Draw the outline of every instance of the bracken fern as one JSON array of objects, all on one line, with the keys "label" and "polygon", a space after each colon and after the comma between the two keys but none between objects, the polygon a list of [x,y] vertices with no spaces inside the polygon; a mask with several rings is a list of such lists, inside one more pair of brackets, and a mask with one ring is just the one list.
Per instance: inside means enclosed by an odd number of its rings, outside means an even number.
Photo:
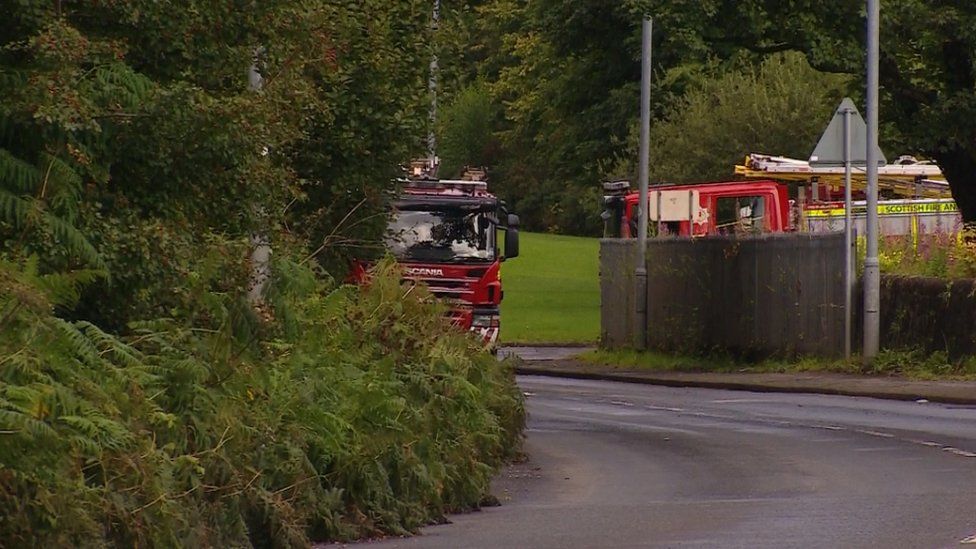
[{"label": "bracken fern", "polygon": [[85,322],[66,322],[53,314],[55,304],[66,305],[89,275],[38,275],[36,259],[23,263],[0,262],[0,319],[0,522],[0,538],[14,545],[301,547],[313,540],[348,539],[366,535],[411,532],[451,511],[477,507],[494,470],[516,451],[524,413],[509,367],[480,351],[478,342],[448,326],[426,290],[400,285],[398,270],[389,262],[380,263],[368,288],[337,287],[317,280],[307,269],[283,260],[276,265],[276,283],[268,294],[276,316],[290,321],[261,325],[236,316],[254,316],[231,296],[214,294],[204,279],[190,286],[199,308],[183,322],[164,319],[136,324],[126,341]]}]

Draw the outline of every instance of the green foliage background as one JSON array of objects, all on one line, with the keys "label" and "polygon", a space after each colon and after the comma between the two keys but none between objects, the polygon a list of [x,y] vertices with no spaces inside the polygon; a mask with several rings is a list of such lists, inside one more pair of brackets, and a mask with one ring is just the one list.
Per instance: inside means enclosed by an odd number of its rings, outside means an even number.
[{"label": "green foliage background", "polygon": [[441,161],[440,176],[449,178],[460,176],[464,166],[477,166],[486,167],[494,165],[498,160],[499,144],[497,139],[493,134],[494,120],[497,115],[488,90],[484,83],[476,81],[459,92],[448,106],[439,113],[437,122],[439,135],[438,152]]},{"label": "green foliage background", "polygon": [[[243,5],[202,1],[59,2],[20,0],[0,3],[0,245],[0,543],[15,546],[218,546],[293,547],[324,540],[413,531],[447,511],[478,506],[493,471],[516,451],[524,413],[511,371],[443,323],[442,312],[422,290],[401,287],[395,267],[381,263],[366,290],[339,285],[351,247],[371,246],[382,227],[390,180],[398,164],[418,149],[427,124],[426,67],[432,47],[429,3],[415,0],[272,2]],[[268,241],[274,253],[272,278],[261,303],[247,301],[252,275],[251,250],[259,239]],[[252,64],[263,78],[259,90],[248,86]]]},{"label": "green foliage background", "polygon": [[[839,97],[848,94],[863,107],[865,3],[842,0],[815,1],[651,0],[470,0],[466,63],[472,69],[458,76],[463,82],[478,79],[487,85],[496,110],[492,134],[499,144],[492,181],[522,215],[525,228],[550,232],[597,235],[600,229],[596,209],[589,204],[601,179],[622,175],[636,159],[632,130],[639,117],[640,48],[641,18],[654,18],[652,112],[657,180],[692,181],[732,177],[734,163],[752,151],[807,158]],[[976,102],[976,4],[927,0],[895,0],[885,3],[881,12],[881,144],[890,159],[905,154],[937,160],[947,176],[965,220],[976,220],[976,127],[969,122]],[[757,112],[731,108],[737,100],[764,107]],[[772,136],[787,137],[781,145]],[[810,67],[800,66],[801,55]],[[675,166],[684,157],[691,162]]]},{"label": "green foliage background", "polygon": [[[768,58],[758,66],[745,65],[733,70],[707,69],[701,81],[672,102],[661,119],[652,126],[650,136],[651,182],[676,183],[729,180],[735,164],[741,164],[746,153],[752,152],[805,159],[810,153],[810,144],[818,141],[850,83],[844,76],[820,73],[809,66],[804,57],[798,54],[779,54]],[[639,144],[639,126],[634,124],[629,135],[627,154],[616,167],[614,175],[636,181],[637,166],[635,161]]]}]

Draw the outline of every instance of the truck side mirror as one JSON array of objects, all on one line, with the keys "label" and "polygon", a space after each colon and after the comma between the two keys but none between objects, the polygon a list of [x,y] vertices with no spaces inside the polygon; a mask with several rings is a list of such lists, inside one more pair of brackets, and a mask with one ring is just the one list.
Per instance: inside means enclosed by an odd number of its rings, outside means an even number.
[{"label": "truck side mirror", "polygon": [[517,257],[519,254],[519,233],[518,229],[519,225],[519,217],[515,214],[508,214],[508,227],[505,233],[505,258],[509,259]]},{"label": "truck side mirror", "polygon": [[623,234],[622,227],[622,221],[625,202],[621,196],[608,195],[603,197],[604,210],[601,214],[601,218],[604,223],[604,229],[603,238],[622,238]]}]

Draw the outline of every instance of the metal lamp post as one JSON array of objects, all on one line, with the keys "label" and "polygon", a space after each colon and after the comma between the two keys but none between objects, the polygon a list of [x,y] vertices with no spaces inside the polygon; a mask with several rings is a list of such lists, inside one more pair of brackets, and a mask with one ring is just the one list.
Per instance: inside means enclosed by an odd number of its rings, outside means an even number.
[{"label": "metal lamp post", "polygon": [[650,102],[651,65],[652,47],[652,20],[646,17],[642,23],[642,64],[640,141],[639,164],[639,191],[638,236],[635,271],[636,295],[636,314],[635,347],[640,350],[646,349],[647,343],[647,282],[646,255],[648,220],[648,183],[649,161]]},{"label": "metal lamp post", "polygon": [[878,253],[878,132],[880,0],[867,0],[867,142],[866,146],[867,196],[867,224],[866,228],[867,250],[864,267],[864,321],[863,360],[866,365],[871,364],[879,352],[880,316],[880,273]]}]

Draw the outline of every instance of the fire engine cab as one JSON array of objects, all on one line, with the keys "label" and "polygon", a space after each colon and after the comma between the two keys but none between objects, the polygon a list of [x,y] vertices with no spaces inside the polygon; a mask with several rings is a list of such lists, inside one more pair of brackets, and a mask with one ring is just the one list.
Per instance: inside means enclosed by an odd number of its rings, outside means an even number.
[{"label": "fire engine cab", "polygon": [[[403,268],[403,279],[425,283],[433,294],[449,306],[452,322],[458,327],[476,332],[491,349],[497,343],[500,327],[499,306],[504,295],[499,272],[502,261],[519,255],[518,216],[508,211],[504,202],[488,191],[485,171],[481,169],[467,169],[461,179],[449,180],[436,178],[436,162],[421,160],[412,163],[407,176],[397,180],[398,194],[393,204],[385,239],[385,246]],[[360,281],[366,279],[368,264],[358,260],[354,267],[353,278]],[[503,234],[504,249],[499,246],[499,234]]]},{"label": "fire engine cab", "polygon": [[[790,219],[790,204],[786,186],[771,180],[743,182],[720,182],[691,185],[654,186],[648,192],[650,229],[652,234],[662,235],[700,236],[749,232],[782,232],[793,229]],[[637,235],[639,194],[630,190],[629,182],[617,181],[604,184],[606,209],[603,215],[605,223],[605,236],[612,238],[631,238]]]}]

